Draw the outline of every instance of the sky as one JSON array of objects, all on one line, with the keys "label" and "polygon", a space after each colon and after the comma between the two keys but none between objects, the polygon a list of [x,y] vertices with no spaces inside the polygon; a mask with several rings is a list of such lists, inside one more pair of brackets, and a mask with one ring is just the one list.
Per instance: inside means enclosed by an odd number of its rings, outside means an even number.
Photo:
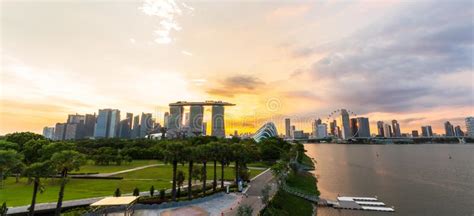
[{"label": "sky", "polygon": [[[353,116],[369,117],[372,133],[376,132],[376,121],[398,119],[403,133],[431,124],[435,133],[444,134],[443,123],[449,121],[465,129],[464,118],[474,115],[474,81],[473,62],[474,40],[474,3],[470,1],[405,1],[377,0],[271,1],[229,0],[213,1],[145,0],[100,1],[56,0],[52,1],[0,0],[1,19],[0,134],[22,131],[41,132],[43,127],[66,121],[67,114],[80,113],[93,113],[103,108],[114,108],[133,113],[150,112],[161,122],[170,102],[220,100],[238,104],[226,109],[226,132],[253,132],[266,121],[275,121],[279,131],[283,133],[283,118],[291,118],[297,128],[309,131],[313,120],[320,117],[324,122],[332,119],[331,113],[343,108],[350,110]],[[206,110],[205,120],[209,120],[210,111]]]}]

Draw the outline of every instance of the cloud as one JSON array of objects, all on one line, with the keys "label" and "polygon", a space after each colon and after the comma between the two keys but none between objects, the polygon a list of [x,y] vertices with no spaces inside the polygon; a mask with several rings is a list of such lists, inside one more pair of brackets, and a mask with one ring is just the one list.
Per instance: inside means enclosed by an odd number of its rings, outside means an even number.
[{"label": "cloud", "polygon": [[302,15],[307,13],[311,8],[311,6],[306,4],[302,4],[298,5],[291,5],[279,7],[272,11],[271,12],[271,13],[267,15],[267,19],[270,20],[279,19],[283,19]]},{"label": "cloud", "polygon": [[[472,82],[473,70],[472,65],[474,41],[472,20],[473,8],[469,2],[439,3],[430,3],[422,2],[415,7],[405,8],[396,16],[383,22],[375,24],[341,41],[328,43],[297,51],[302,56],[309,56],[316,53],[325,56],[314,62],[309,70],[313,78],[321,83],[321,89],[325,91],[326,97],[339,101],[348,107],[355,107],[362,112],[382,111],[397,112],[409,111],[416,109],[430,109],[435,107],[455,105],[460,106],[472,106],[474,102],[474,93],[472,89]],[[448,76],[452,81],[457,79],[459,83],[444,81]],[[472,79],[465,79],[466,74],[470,74]],[[469,81],[470,84],[458,85]]]},{"label": "cloud", "polygon": [[259,88],[265,85],[265,83],[259,79],[253,76],[249,75],[237,75],[228,77],[223,80],[219,82],[220,87],[212,87],[205,91],[209,94],[218,95],[228,97],[232,97],[238,94],[248,94],[252,93]]},{"label": "cloud", "polygon": [[189,11],[193,11],[195,9],[185,4],[179,4],[174,0],[145,0],[143,4],[139,9],[145,14],[149,16],[157,17],[159,20],[159,28],[153,32],[156,35],[155,42],[161,44],[168,44],[172,42],[171,31],[180,31],[181,27],[176,20],[176,16],[181,16],[183,13],[182,7]]},{"label": "cloud", "polygon": [[317,95],[312,92],[302,90],[304,91],[291,91],[285,92],[283,93],[285,97],[295,98],[308,100],[315,101],[321,101],[322,99],[321,97]]},{"label": "cloud", "polygon": [[183,55],[192,56],[194,55],[190,52],[183,50],[181,52]]}]

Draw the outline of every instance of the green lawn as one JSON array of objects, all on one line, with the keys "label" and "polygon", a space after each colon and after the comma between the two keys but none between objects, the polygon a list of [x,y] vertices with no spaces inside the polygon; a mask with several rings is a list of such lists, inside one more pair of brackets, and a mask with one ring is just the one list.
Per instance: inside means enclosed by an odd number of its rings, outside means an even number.
[{"label": "green lawn", "polygon": [[313,162],[310,157],[309,157],[305,154],[303,154],[301,160],[302,158],[301,162],[302,164],[307,166],[315,168],[313,167],[315,167]]},{"label": "green lawn", "polygon": [[286,182],[288,186],[301,190],[309,194],[312,194],[319,195],[316,184],[316,178],[310,173],[306,172],[304,173],[300,173],[296,174],[292,173],[287,177]]},{"label": "green lawn", "polygon": [[[116,188],[120,188],[123,193],[131,193],[136,186],[141,191],[148,191],[152,184],[157,190],[165,188],[171,188],[172,170],[171,165],[167,164],[162,166],[152,167],[127,173],[116,175],[125,178],[122,180],[91,179],[70,179],[66,187],[64,200],[69,200],[102,196],[108,196],[112,195]],[[6,201],[8,206],[28,205],[31,201],[33,186],[32,184],[27,184],[27,178],[21,178],[19,183],[15,183],[15,178],[10,177],[6,180],[4,189],[0,189],[0,203]],[[130,164],[118,166],[113,165],[105,166],[98,166],[89,164],[83,167],[79,172],[98,172],[105,173],[114,172],[140,166],[159,163],[160,162],[151,160],[149,161],[134,161]],[[46,179],[42,181],[45,191],[37,196],[37,203],[50,202],[56,202],[58,197],[60,179],[55,179],[53,183],[51,179]],[[233,179],[235,175],[233,167],[225,167],[225,179]],[[208,167],[208,183],[213,179],[213,166],[211,162]],[[178,170],[184,170],[187,179],[187,166],[178,165]],[[251,170],[251,177],[255,176],[264,170]],[[220,166],[218,166],[217,174],[220,178]],[[195,165],[196,168],[200,168],[200,165]]]},{"label": "green lawn", "polygon": [[313,207],[311,203],[301,198],[292,195],[280,189],[275,195],[268,205],[265,209],[262,215],[266,216],[275,215],[290,215],[307,216],[311,216],[313,212]]},{"label": "green lawn", "polygon": [[155,160],[135,160],[130,163],[124,163],[121,165],[95,165],[92,161],[88,161],[87,165],[82,166],[79,171],[74,171],[77,173],[110,173],[133,168],[143,166],[154,164],[163,163],[163,162]]},{"label": "green lawn", "polygon": [[[168,181],[154,180],[156,181],[133,180],[109,180],[87,179],[71,179],[66,186],[65,193],[65,200],[87,198],[101,196],[108,196],[112,195],[116,188],[120,188],[123,193],[131,193],[136,186],[142,191],[148,191],[152,184],[157,189],[170,188],[172,184]],[[8,206],[28,205],[31,201],[33,186],[32,184],[27,184],[27,179],[22,177],[20,183],[15,183],[15,178],[7,178],[4,189],[0,189],[0,203],[6,201]],[[37,196],[37,203],[48,202],[56,202],[59,190],[59,179],[55,179],[53,184],[50,178],[42,181],[45,188],[45,191]]]},{"label": "green lawn", "polygon": [[[168,164],[167,165],[152,167],[139,170],[116,175],[124,178],[125,179],[149,179],[166,180],[171,181],[172,175],[172,166]],[[224,179],[231,179],[235,178],[235,171],[233,167],[224,167]],[[214,175],[213,166],[208,164],[207,169],[207,179],[213,179]],[[182,170],[185,174],[187,180],[188,177],[188,168],[187,164],[185,165],[178,165],[178,170]],[[251,178],[264,171],[262,170],[250,170],[250,174]],[[217,167],[217,177],[220,178],[221,174],[221,168],[219,164]],[[202,165],[194,165],[194,169],[201,169]]]}]

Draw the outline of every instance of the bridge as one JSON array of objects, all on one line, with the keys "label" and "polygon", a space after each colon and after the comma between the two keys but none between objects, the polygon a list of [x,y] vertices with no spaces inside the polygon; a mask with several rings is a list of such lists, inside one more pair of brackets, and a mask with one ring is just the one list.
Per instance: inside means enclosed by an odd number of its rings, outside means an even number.
[{"label": "bridge", "polygon": [[335,137],[317,138],[297,139],[286,139],[287,141],[313,143],[344,143],[367,144],[411,144],[434,143],[474,143],[474,137],[462,136],[464,137],[448,136],[441,136],[439,137],[354,137],[347,140],[343,140]]}]

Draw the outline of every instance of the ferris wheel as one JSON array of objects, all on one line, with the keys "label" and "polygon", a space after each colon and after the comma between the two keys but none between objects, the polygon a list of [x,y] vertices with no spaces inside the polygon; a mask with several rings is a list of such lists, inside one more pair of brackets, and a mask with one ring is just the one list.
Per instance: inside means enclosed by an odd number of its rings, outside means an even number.
[{"label": "ferris wheel", "polygon": [[[348,130],[347,134],[350,135],[346,138],[352,138],[356,137],[358,133],[358,129],[357,127],[353,127],[352,124],[351,119],[356,118],[357,118],[357,114],[354,112],[348,109],[338,109],[333,111],[326,117],[325,122],[330,128],[330,132],[333,136],[340,137],[342,136],[343,130]],[[345,127],[341,121],[341,117],[347,113],[347,121]]]}]

